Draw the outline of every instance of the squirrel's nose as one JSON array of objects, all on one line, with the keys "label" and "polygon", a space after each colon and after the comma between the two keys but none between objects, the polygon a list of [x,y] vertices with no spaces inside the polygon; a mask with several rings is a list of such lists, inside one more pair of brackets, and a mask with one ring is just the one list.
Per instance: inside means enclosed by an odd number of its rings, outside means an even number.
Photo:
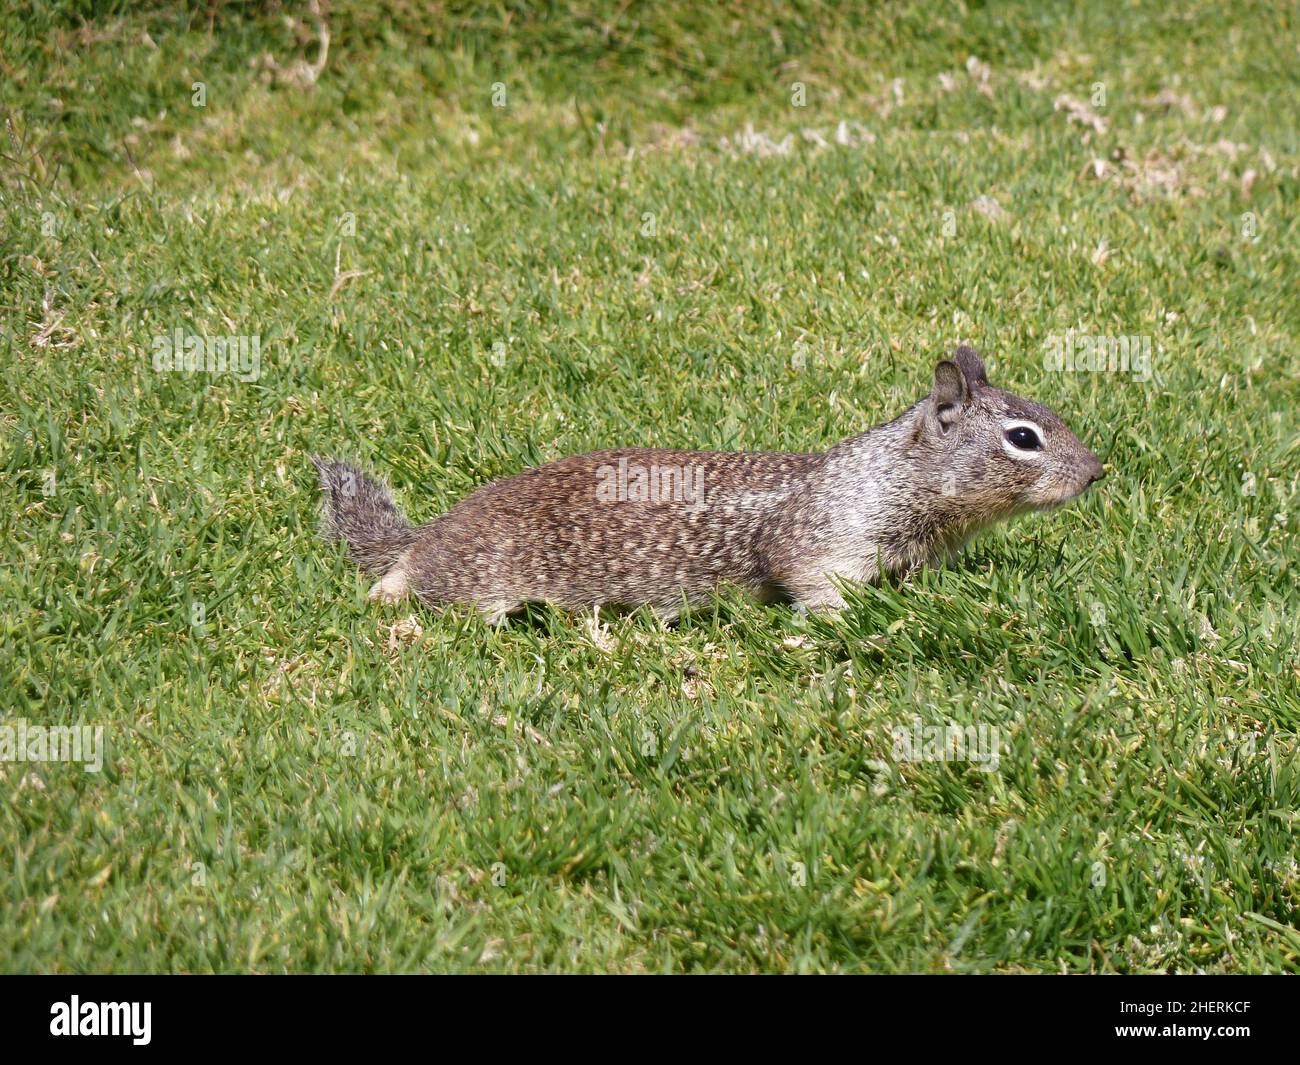
[{"label": "squirrel's nose", "polygon": [[1105,471],[1100,461],[1093,455],[1091,469],[1089,471],[1089,485],[1102,479],[1105,475]]}]

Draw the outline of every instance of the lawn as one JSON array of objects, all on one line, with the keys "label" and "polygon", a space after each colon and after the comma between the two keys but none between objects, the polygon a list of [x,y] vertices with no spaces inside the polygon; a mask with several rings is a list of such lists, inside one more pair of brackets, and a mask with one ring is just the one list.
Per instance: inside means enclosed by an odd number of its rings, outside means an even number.
[{"label": "lawn", "polygon": [[[0,971],[1255,972],[1300,971],[1298,498],[1300,459],[1300,159],[1295,9],[1263,3],[885,4],[471,4],[336,1],[322,22],[301,2],[193,6],[42,0],[0,18],[0,725],[103,727],[103,771],[64,761],[0,761]],[[389,478],[406,512],[424,521],[490,479],[572,453],[617,445],[815,451],[895,415],[928,391],[935,361],[962,341],[983,351],[994,383],[1053,407],[1106,464],[1109,476],[1071,507],[989,531],[955,565],[856,590],[842,615],[813,618],[727,596],[667,629],[643,612],[591,622],[540,606],[499,628],[466,611],[375,604],[339,548],[320,542],[312,453],[348,455]],[[996,729],[999,764],[900,757],[898,736],[932,726]],[[1137,338],[1149,370],[1057,370],[1047,355],[1062,337]],[[170,372],[158,353],[176,336],[246,338],[239,372]]]}]

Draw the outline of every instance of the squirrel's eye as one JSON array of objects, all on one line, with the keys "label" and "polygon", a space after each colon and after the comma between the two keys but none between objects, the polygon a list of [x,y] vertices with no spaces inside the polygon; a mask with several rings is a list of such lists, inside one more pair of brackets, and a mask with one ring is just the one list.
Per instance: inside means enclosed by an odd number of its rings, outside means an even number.
[{"label": "squirrel's eye", "polygon": [[1039,450],[1042,446],[1039,436],[1031,429],[1023,426],[1018,426],[1007,431],[1006,436],[1009,442],[1014,446],[1023,450]]}]

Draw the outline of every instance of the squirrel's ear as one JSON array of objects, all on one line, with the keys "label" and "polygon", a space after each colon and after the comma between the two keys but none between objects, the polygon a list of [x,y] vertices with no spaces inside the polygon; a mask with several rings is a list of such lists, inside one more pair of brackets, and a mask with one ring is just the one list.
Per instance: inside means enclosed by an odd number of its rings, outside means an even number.
[{"label": "squirrel's ear", "polygon": [[934,415],[941,428],[946,431],[955,421],[970,398],[970,389],[960,368],[954,361],[945,360],[938,363],[935,369],[933,390],[930,398]]},{"label": "squirrel's ear", "polygon": [[984,365],[978,353],[968,346],[959,346],[954,353],[953,360],[960,370],[971,392],[982,386],[987,386],[988,382]]}]

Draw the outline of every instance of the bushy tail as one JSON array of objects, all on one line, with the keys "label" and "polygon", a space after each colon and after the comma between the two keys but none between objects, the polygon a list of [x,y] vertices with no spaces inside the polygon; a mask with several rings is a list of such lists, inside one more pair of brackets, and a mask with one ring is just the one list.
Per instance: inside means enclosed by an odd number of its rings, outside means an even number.
[{"label": "bushy tail", "polygon": [[368,574],[378,577],[388,571],[405,549],[415,542],[417,531],[398,510],[386,485],[347,462],[311,457],[324,491],[322,510],[322,533],[329,540],[343,540],[347,545],[350,557]]}]

